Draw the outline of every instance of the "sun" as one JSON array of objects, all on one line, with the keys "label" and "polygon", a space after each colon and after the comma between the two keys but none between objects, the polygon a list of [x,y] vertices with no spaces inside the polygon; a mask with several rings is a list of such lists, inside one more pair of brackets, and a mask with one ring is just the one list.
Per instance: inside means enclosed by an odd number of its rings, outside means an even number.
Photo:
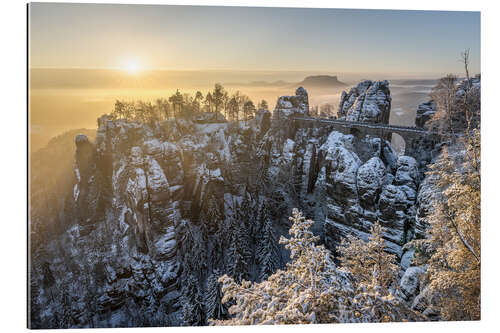
[{"label": "sun", "polygon": [[129,74],[134,75],[138,73],[141,69],[141,68],[138,62],[134,60],[129,60],[124,64],[123,69],[125,71]]}]

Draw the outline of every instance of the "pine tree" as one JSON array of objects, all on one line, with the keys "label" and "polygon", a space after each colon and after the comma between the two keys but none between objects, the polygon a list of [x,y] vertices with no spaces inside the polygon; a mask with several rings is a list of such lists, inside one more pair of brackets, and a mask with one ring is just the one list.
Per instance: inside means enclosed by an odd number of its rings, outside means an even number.
[{"label": "pine tree", "polygon": [[396,297],[394,292],[398,287],[397,281],[399,270],[395,255],[385,252],[385,242],[382,236],[384,229],[378,222],[372,227],[368,241],[364,241],[351,235],[342,241],[341,245],[338,249],[341,255],[340,259],[343,270],[351,274],[354,290],[353,305],[351,309],[353,317],[350,321],[359,322],[383,322],[407,320],[412,321],[423,320],[422,316],[413,311],[403,302]]},{"label": "pine tree", "polygon": [[248,280],[249,278],[247,255],[246,248],[239,242],[242,238],[240,228],[233,235],[232,243],[229,250],[231,258],[231,261],[229,265],[229,272],[237,281]]},{"label": "pine tree", "polygon": [[220,285],[218,281],[218,277],[220,276],[220,272],[218,270],[214,270],[208,279],[207,284],[207,289],[205,297],[205,301],[206,315],[207,319],[220,320],[227,319],[228,314],[226,306],[222,302],[222,298],[223,296],[221,292]]},{"label": "pine tree", "polygon": [[258,260],[260,268],[260,273],[259,277],[262,281],[275,272],[279,266],[280,260],[281,255],[278,246],[278,241],[276,237],[275,233],[272,227],[272,223],[270,219],[265,215],[261,233],[261,238],[257,252]]},{"label": "pine tree", "polygon": [[[352,284],[349,273],[337,268],[329,251],[323,246],[314,244],[320,239],[311,232],[312,220],[306,220],[298,210],[294,209],[290,219],[293,224],[289,231],[290,239],[281,237],[280,241],[290,252],[291,261],[287,265],[286,270],[279,270],[260,283],[244,281],[240,284],[226,274],[218,279],[222,284],[223,302],[235,302],[228,310],[232,318],[224,321],[210,321],[211,324],[230,325],[279,324],[329,323],[342,322],[369,322],[415,320],[423,319],[401,303],[390,294],[382,295],[372,279],[369,284]],[[373,243],[380,242],[380,238],[374,237]]]},{"label": "pine tree", "polygon": [[343,239],[341,244],[338,248],[340,254],[340,260],[343,267],[352,273],[359,284],[369,284],[373,282],[384,289],[386,294],[391,286],[396,286],[399,267],[397,264],[395,255],[385,252],[385,242],[382,236],[384,229],[378,222],[371,228],[371,233],[367,242],[350,235],[345,239]]},{"label": "pine tree", "polygon": [[208,239],[208,231],[205,224],[202,220],[196,234],[195,243],[193,248],[193,252],[195,260],[194,265],[196,270],[199,274],[199,276],[206,276],[207,272],[208,264],[209,260],[207,251]]},{"label": "pine tree", "polygon": [[289,239],[281,238],[280,243],[284,244],[291,252],[291,259],[285,271],[280,270],[260,283],[252,283],[246,280],[239,285],[234,279],[224,275],[218,281],[222,283],[223,303],[234,301],[228,312],[234,317],[225,321],[209,321],[213,324],[230,325],[274,324],[330,323],[345,321],[346,307],[349,303],[350,296],[348,285],[343,283],[342,273],[338,271],[331,257],[325,248],[314,244],[318,239],[310,230],[313,221],[306,220],[295,208],[291,219],[293,224],[289,232],[291,236]]},{"label": "pine tree", "polygon": [[230,223],[231,243],[229,250],[230,257],[229,270],[230,274],[238,281],[247,280],[249,279],[249,267],[251,256],[250,248],[249,233],[243,220],[240,219],[241,213],[237,214],[238,218],[233,217]]},{"label": "pine tree", "polygon": [[219,200],[217,199],[215,195],[211,194],[207,202],[206,213],[204,214],[207,224],[207,228],[209,232],[214,233],[218,228],[219,224],[221,224],[224,219],[223,208],[218,204]]},{"label": "pine tree", "polygon": [[258,105],[258,108],[264,110],[268,110],[268,104],[266,100],[262,100]]},{"label": "pine tree", "polygon": [[182,318],[184,326],[203,326],[206,322],[204,312],[204,306],[203,301],[201,295],[199,291],[201,286],[199,282],[194,275],[190,274],[185,280],[185,283],[182,289]]}]

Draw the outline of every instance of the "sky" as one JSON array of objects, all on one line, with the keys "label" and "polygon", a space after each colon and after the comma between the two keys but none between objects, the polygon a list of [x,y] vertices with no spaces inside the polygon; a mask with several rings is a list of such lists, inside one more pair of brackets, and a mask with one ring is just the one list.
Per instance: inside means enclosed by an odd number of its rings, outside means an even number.
[{"label": "sky", "polygon": [[463,73],[463,66],[459,61],[462,50],[470,49],[472,73],[480,73],[480,12],[406,11],[282,8],[176,6],[34,3],[30,5],[30,68],[126,68],[131,71],[143,69],[210,70],[262,70],[389,73]]}]

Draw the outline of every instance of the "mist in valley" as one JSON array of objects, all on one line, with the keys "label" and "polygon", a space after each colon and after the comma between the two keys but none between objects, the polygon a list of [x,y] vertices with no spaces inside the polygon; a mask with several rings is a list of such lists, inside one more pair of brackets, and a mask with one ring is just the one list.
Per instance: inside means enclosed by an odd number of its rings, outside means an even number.
[{"label": "mist in valley", "polygon": [[[97,119],[100,115],[112,112],[115,100],[130,101],[141,100],[152,103],[159,98],[167,98],[177,91],[193,95],[199,90],[205,95],[217,83],[221,83],[229,94],[239,91],[248,96],[256,104],[264,98],[272,111],[279,96],[293,94],[296,88],[303,83],[309,94],[311,108],[318,107],[328,104],[332,105],[331,113],[336,114],[341,93],[363,79],[389,79],[392,97],[392,107],[390,123],[400,125],[413,125],[417,106],[428,99],[428,94],[435,83],[435,78],[395,74],[310,72],[302,71],[241,71],[219,70],[168,70],[142,71],[134,74],[121,70],[85,69],[30,69],[30,148],[33,153],[46,145],[50,139],[70,130],[81,128],[93,129],[97,127]],[[337,76],[339,84],[322,83],[308,86],[303,80],[307,77],[317,75]],[[395,136],[393,143],[397,146],[401,144]]]}]

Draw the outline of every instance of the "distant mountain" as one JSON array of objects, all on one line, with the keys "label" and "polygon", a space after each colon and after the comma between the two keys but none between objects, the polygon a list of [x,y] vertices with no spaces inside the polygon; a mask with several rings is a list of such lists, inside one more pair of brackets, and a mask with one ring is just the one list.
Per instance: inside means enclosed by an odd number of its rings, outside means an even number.
[{"label": "distant mountain", "polygon": [[314,76],[308,76],[302,81],[297,84],[306,88],[338,88],[347,86],[348,85],[338,80],[337,76],[323,75],[316,75]]},{"label": "distant mountain", "polygon": [[306,88],[338,88],[347,86],[348,85],[338,80],[337,76],[323,75],[316,75],[314,76],[307,76],[303,81],[296,83],[288,82],[281,80],[271,82],[265,81],[254,81],[245,83],[239,82],[230,82],[224,84],[228,86],[265,87],[295,87],[302,86]]}]

